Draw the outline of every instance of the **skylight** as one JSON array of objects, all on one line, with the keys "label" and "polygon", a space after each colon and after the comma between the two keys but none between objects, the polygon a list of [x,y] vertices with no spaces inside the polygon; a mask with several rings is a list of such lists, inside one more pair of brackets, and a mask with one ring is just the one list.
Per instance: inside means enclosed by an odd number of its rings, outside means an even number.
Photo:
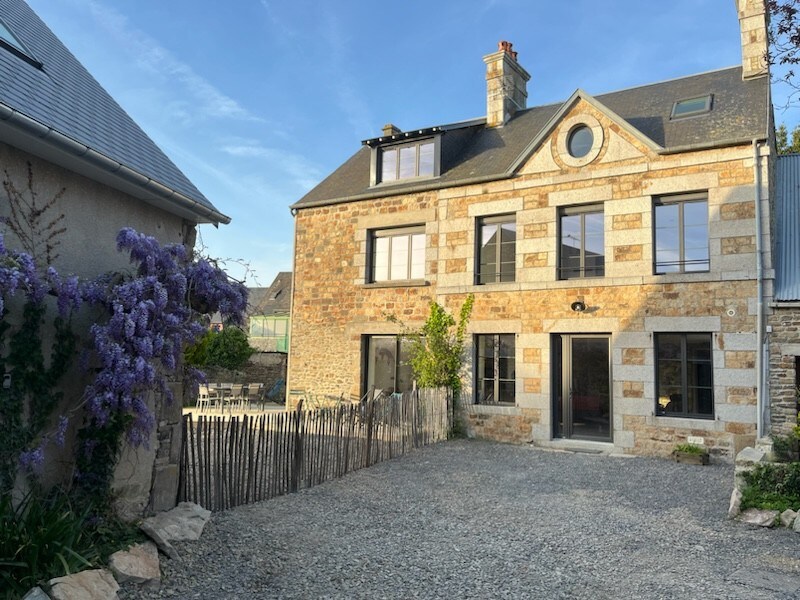
[{"label": "skylight", "polygon": [[711,94],[678,101],[673,105],[671,119],[679,118],[702,114],[711,111],[712,97]]},{"label": "skylight", "polygon": [[42,69],[42,63],[34,59],[19,39],[15,36],[4,22],[0,19],[0,47],[4,48],[37,68]]}]

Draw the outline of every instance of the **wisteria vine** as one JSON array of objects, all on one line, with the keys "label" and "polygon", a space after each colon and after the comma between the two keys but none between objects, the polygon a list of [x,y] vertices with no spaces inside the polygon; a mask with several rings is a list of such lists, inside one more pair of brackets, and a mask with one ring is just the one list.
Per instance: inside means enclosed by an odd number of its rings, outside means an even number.
[{"label": "wisteria vine", "polygon": [[[99,317],[87,333],[93,350],[84,362],[93,367],[94,373],[83,395],[87,417],[78,458],[79,471],[97,462],[93,454],[100,444],[96,438],[103,438],[112,453],[118,446],[118,440],[107,431],[124,432],[133,445],[145,443],[154,426],[154,417],[148,398],[154,390],[173,400],[167,379],[179,369],[184,346],[193,343],[205,330],[199,316],[219,311],[233,323],[240,323],[247,299],[247,291],[243,284],[230,280],[225,273],[209,260],[192,258],[182,244],[162,245],[154,238],[127,228],[120,231],[117,237],[118,250],[129,254],[133,268],[131,273],[108,275],[80,283],[76,277],[61,278],[51,266],[40,275],[32,258],[26,254],[7,250],[0,234],[0,313],[3,317],[1,335],[10,328],[5,318],[10,300],[22,292],[26,304],[43,308],[46,295],[55,296],[59,317],[63,322],[82,305],[99,311]],[[19,459],[25,466],[37,466],[43,458],[41,445],[21,452]],[[63,439],[66,425],[62,417],[53,439]],[[191,369],[189,377],[198,377],[200,373]]]}]

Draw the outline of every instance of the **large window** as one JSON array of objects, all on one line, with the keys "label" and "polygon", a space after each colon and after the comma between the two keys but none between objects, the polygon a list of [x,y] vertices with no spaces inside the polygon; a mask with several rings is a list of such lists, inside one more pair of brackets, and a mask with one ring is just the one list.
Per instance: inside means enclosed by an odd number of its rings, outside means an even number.
[{"label": "large window", "polygon": [[419,177],[433,177],[435,173],[435,144],[433,140],[426,140],[421,142],[390,146],[383,148],[380,155],[380,181],[387,182]]},{"label": "large window", "polygon": [[253,344],[257,346],[260,350],[267,351],[288,352],[289,330],[289,316],[251,316],[249,320],[249,335]]},{"label": "large window", "polygon": [[515,404],[515,334],[482,334],[475,336],[476,358],[476,404]]},{"label": "large window", "polygon": [[390,335],[363,336],[363,346],[365,367],[364,392],[372,389],[381,390],[386,393],[404,392],[412,389],[413,379],[412,372],[409,362],[408,350],[410,342],[402,337]]},{"label": "large window", "polygon": [[655,257],[654,269],[656,274],[706,271],[710,269],[708,225],[708,202],[705,194],[685,195],[664,197],[657,200],[654,207]]},{"label": "large window", "polygon": [[516,224],[514,214],[479,218],[477,222],[477,263],[476,284],[482,284],[515,281],[516,259]]},{"label": "large window", "polygon": [[412,280],[420,280],[425,278],[425,240],[424,225],[399,229],[375,230],[370,233],[369,265],[369,282],[378,282]]},{"label": "large window", "polygon": [[593,205],[584,207],[565,208],[560,211],[559,220],[560,249],[559,256],[559,279],[565,279],[591,277],[600,277],[604,275],[605,252],[604,245],[604,216],[602,206]]},{"label": "large window", "polygon": [[713,387],[712,336],[707,333],[663,333],[655,335],[656,369],[656,411],[658,415],[703,418],[713,418]]}]

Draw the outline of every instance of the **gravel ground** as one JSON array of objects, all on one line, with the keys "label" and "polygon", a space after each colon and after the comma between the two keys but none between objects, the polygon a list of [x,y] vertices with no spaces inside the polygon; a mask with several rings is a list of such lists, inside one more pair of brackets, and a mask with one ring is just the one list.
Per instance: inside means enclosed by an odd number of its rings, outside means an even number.
[{"label": "gravel ground", "polygon": [[731,465],[691,466],[659,459],[614,457],[546,451],[530,447],[464,440],[436,445],[299,493],[213,515],[200,541],[176,544],[183,561],[163,560],[164,582],[160,591],[150,593],[124,588],[119,598],[219,599],[224,598],[638,598],[800,598],[800,536],[792,531],[757,529],[725,519],[732,482]]}]

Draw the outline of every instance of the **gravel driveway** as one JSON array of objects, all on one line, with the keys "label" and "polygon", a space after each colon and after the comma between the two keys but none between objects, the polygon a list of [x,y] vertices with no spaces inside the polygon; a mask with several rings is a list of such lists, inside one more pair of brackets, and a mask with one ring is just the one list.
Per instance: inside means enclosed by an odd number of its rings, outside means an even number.
[{"label": "gravel driveway", "polygon": [[800,536],[788,530],[759,530],[725,519],[732,481],[731,465],[696,466],[676,464],[666,460],[552,452],[530,447],[464,440],[436,445],[299,493],[213,515],[200,541],[178,544],[183,562],[164,560],[165,580],[159,592],[145,593],[124,589],[120,598],[544,598],[800,598]]}]

